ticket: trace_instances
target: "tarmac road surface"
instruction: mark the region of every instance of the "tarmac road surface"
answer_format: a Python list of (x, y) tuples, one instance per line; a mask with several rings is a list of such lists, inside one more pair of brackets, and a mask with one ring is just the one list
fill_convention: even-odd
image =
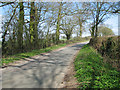
[(68, 67), (73, 60), (74, 57), (76, 53), (80, 50), (82, 46), (88, 43), (89, 42), (85, 42), (81, 43), (78, 43), (71, 46), (69, 46), (53, 51), (49, 53), (46, 53), (38, 55), (33, 57), (27, 58), (23, 60), (22, 61), (21, 59), (22, 63), (17, 64), (9, 66), (9, 67), (2, 69), (2, 88), (60, 88), (60, 85), (63, 79), (65, 74), (67, 71)]

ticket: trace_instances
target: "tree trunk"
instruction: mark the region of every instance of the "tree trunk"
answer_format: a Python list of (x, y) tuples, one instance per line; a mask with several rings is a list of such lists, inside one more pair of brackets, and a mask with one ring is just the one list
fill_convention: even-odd
[(79, 35), (77, 30), (77, 32), (77, 38)]
[(80, 37), (82, 37), (82, 22), (80, 22)]
[(66, 35), (68, 41), (70, 39), (70, 35)]
[(50, 25), (48, 25), (48, 28), (46, 38), (46, 45), (48, 48), (49, 44), (49, 31)]
[(16, 44), (15, 33), (15, 27), (13, 30), (13, 36), (12, 40), (13, 39), (12, 43), (13, 51), (13, 55), (16, 51), (16, 47), (15, 42)]
[(30, 17), (30, 37), (31, 49), (33, 49), (34, 42), (33, 44), (34, 36), (34, 32), (35, 28), (34, 23), (35, 18), (34, 13), (35, 15), (35, 9), (34, 2), (31, 2)]
[(19, 12), (20, 13), (19, 16), (19, 27), (17, 37), (17, 42), (18, 52), (22, 52), (23, 50), (23, 33), (24, 19), (24, 9), (23, 2), (19, 2), (20, 9)]
[(97, 2), (97, 11), (96, 16), (96, 20), (95, 31), (96, 29), (95, 33), (95, 37), (99, 36), (98, 35), (98, 27), (96, 26), (98, 26), (99, 14), (99, 2)]
[(59, 40), (59, 35), (60, 35), (59, 31), (60, 27), (60, 23), (61, 13), (62, 6), (62, 2), (61, 1), (59, 8), (58, 16), (57, 23), (56, 36), (56, 44), (58, 44)]
[(37, 49), (39, 45), (38, 44), (38, 27), (37, 29), (38, 25), (38, 16), (37, 7), (35, 7), (35, 3), (33, 2), (31, 2), (31, 6), (30, 15), (30, 37), (31, 49)]
[(95, 37), (99, 36), (98, 35), (98, 28), (96, 24), (96, 28)]
[(26, 35), (25, 42), (25, 48), (23, 48), (27, 51), (30, 51), (31, 47), (30, 43), (31, 45), (30, 41), (29, 32), (28, 33), (29, 30), (25, 24), (25, 37)]
[(37, 7), (35, 7), (35, 15), (34, 13), (35, 18), (34, 29), (33, 33), (34, 31), (34, 38), (33, 42), (34, 44), (34, 48), (36, 48), (37, 50), (38, 46), (38, 27), (37, 29), (38, 25), (38, 16)]
[(94, 33), (95, 29), (94, 31), (95, 27), (93, 26), (92, 28), (91, 37), (94, 37)]

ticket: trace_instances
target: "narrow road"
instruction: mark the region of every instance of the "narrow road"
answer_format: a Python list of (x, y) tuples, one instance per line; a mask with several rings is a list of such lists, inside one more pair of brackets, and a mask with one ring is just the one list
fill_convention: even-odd
[(49, 53), (39, 55), (29, 58), (23, 60), (24, 63), (16, 65), (12, 65), (6, 68), (2, 69), (2, 88), (59, 88), (61, 83), (63, 79), (65, 74), (66, 74), (68, 67), (73, 60), (74, 56), (80, 48), (88, 42), (83, 42), (85, 43), (78, 43), (74, 45), (59, 49), (60, 50), (56, 50)]

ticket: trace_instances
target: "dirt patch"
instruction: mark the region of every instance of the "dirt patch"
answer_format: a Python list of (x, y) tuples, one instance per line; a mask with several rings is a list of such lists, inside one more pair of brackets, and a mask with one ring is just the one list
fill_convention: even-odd
[(76, 55), (77, 57), (79, 50), (75, 56), (74, 55), (74, 60), (73, 61), (70, 65), (66, 74), (64, 77), (62, 84), (63, 84), (62, 87), (63, 88), (77, 88), (79, 85), (79, 83), (78, 83), (76, 78), (73, 76), (76, 74), (74, 66), (74, 62), (76, 57)]

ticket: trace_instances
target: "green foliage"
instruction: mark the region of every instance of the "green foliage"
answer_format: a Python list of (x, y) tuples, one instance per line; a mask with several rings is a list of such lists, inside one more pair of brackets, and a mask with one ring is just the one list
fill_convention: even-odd
[(83, 88), (81, 89), (86, 88), (120, 88), (120, 82), (119, 84), (120, 79), (119, 76), (120, 78), (120, 73), (110, 66), (111, 65), (107, 63), (103, 63), (103, 59), (100, 54), (97, 53), (93, 48), (88, 45), (85, 45), (80, 51), (78, 55), (75, 60), (74, 64), (75, 64), (76, 75), (75, 76), (80, 84), (78, 88)]

